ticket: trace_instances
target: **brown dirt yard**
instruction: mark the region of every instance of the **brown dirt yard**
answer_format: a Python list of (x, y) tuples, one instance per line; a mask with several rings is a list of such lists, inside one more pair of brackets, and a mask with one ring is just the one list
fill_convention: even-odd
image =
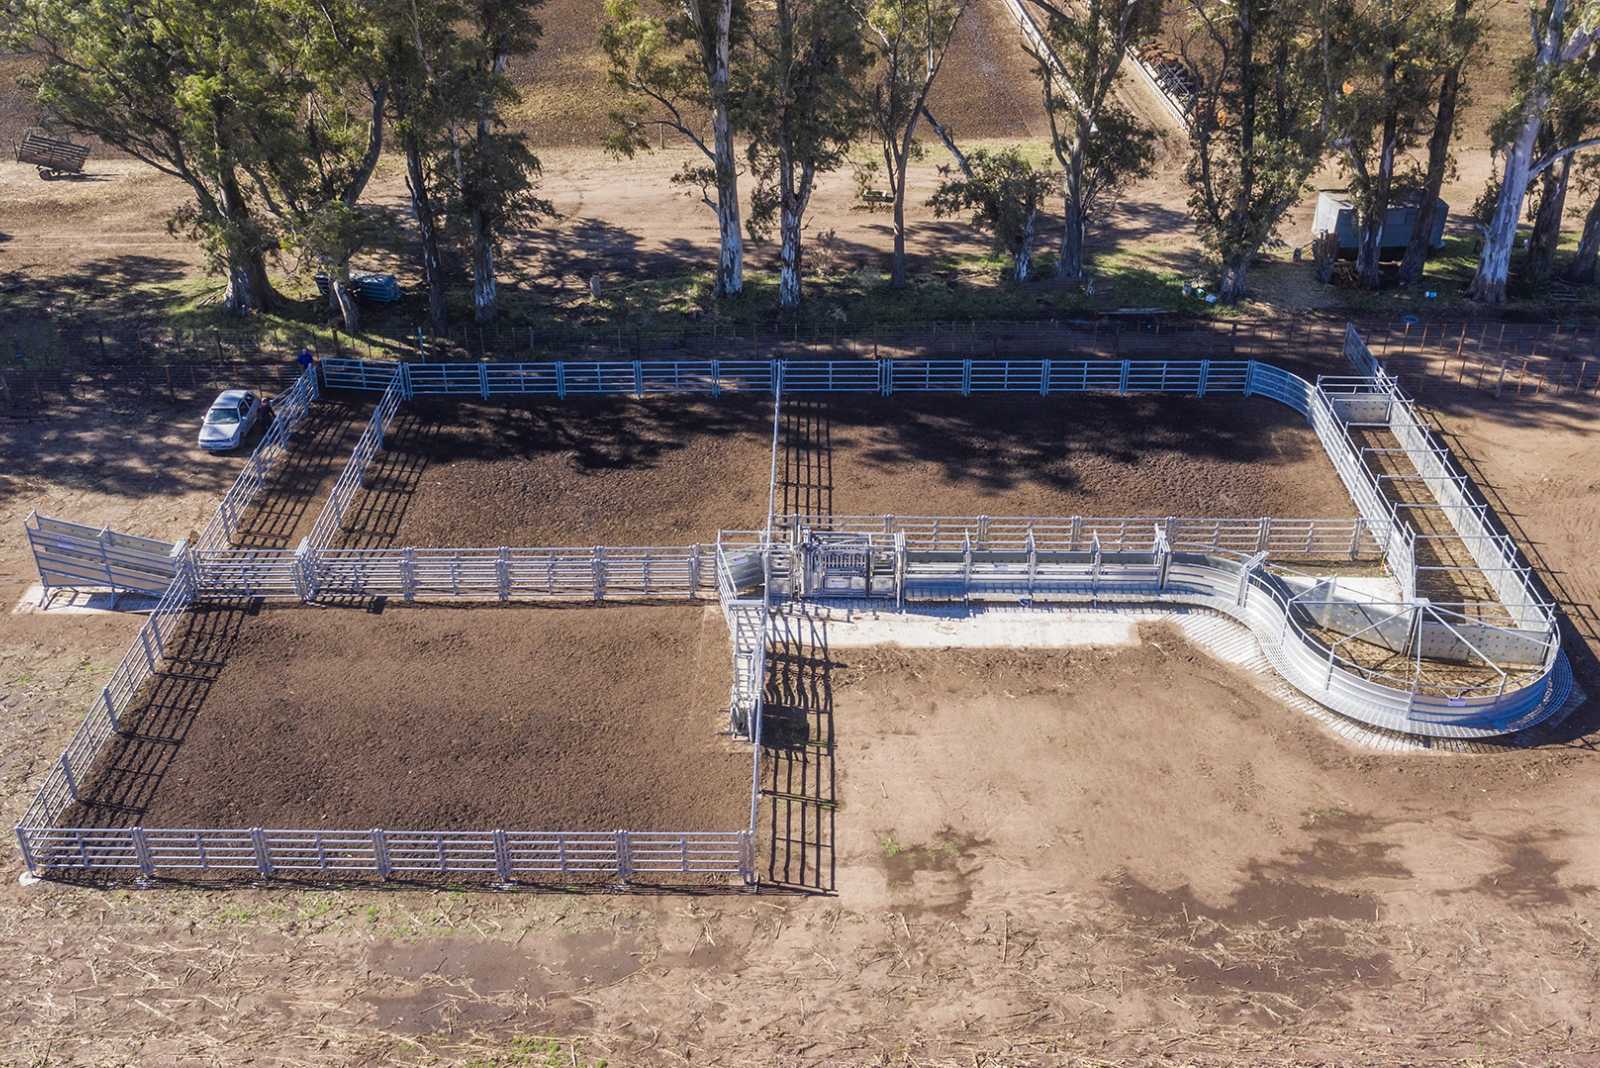
[(1055, 397), (907, 395), (890, 398), (796, 398), (786, 401), (781, 430), (779, 512), (825, 514), (1104, 516), (1163, 515), (1300, 518), (1355, 515), (1354, 507), (1316, 437), (1304, 419), (1278, 403), (1260, 398), (1185, 398), (1076, 395)]
[(724, 735), (729, 652), (721, 614), (689, 606), (586, 609), (446, 608), (268, 610), (215, 606), (194, 611), (172, 661), (96, 774), (84, 805), (63, 818), (117, 826), (569, 830), (738, 830), (748, 823), (751, 764), (749, 749)]
[[(7, 1036), (1, 1061), (23, 1064), (500, 1065), (581, 1064), (1040, 1068), (1059, 1065), (1593, 1065), (1600, 1061), (1600, 810), (1599, 701), (1529, 747), (1482, 754), (1382, 754), (1346, 748), (1170, 635), (1154, 631), (1138, 649), (1017, 652), (794, 651), (779, 667), (763, 826), (783, 829), (760, 844), (766, 878), (810, 882), (812, 893), (581, 896), (414, 890), (101, 890), (57, 884), (19, 886), (16, 851), (0, 853), (0, 1022)], [(1579, 681), (1600, 694), (1594, 516), (1600, 513), (1600, 411), (1592, 397), (1501, 401), (1466, 394), (1439, 398), (1438, 416), (1562, 601)], [(131, 638), (137, 617), (0, 615), (0, 815), (14, 821)], [(61, 494), (163, 532), (221, 490), (168, 476), (150, 483), (142, 500), (78, 485), (71, 461), (48, 470), (42, 453), (8, 507)], [(131, 461), (154, 464), (164, 455), (156, 438), (114, 434)]]
[(654, 398), (643, 399), (577, 398), (527, 403), (417, 402), (400, 410), (381, 454), (346, 517), (345, 545), (366, 548), (397, 546), (437, 547), (662, 545), (713, 542), (718, 528), (759, 528), (765, 522), (771, 466), (772, 399), (765, 395), (725, 396), (716, 399)]

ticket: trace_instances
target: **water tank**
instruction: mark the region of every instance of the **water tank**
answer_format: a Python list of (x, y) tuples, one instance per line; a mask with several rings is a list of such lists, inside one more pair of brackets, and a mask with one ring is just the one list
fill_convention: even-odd
[[(1359, 247), (1356, 213), (1350, 197), (1342, 191), (1319, 191), (1312, 231), (1315, 238), (1331, 231), (1337, 233), (1340, 255), (1353, 259)], [(1410, 240), (1418, 214), (1418, 204), (1394, 204), (1388, 209), (1380, 235), (1380, 258), (1388, 260), (1401, 258)], [(1448, 205), (1442, 200), (1437, 200), (1428, 242), (1429, 251), (1436, 251), (1442, 247), (1443, 233), (1448, 214)]]

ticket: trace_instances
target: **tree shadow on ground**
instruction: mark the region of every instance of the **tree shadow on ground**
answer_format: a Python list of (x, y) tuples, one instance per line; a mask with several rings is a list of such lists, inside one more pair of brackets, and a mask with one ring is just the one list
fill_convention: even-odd
[(1314, 436), (1296, 441), (1274, 432), (1304, 426), (1304, 417), (1265, 399), (1145, 396), (1127, 397), (1087, 394), (1043, 398), (1019, 396), (986, 397), (931, 394), (892, 398), (829, 397), (826, 402), (831, 451), (857, 452), (863, 464), (889, 471), (909, 461), (938, 463), (947, 479), (991, 491), (1012, 489), (1029, 482), (1064, 491), (1079, 489), (1081, 480), (1071, 464), (1075, 456), (1097, 456), (1131, 467), (1159, 452), (1241, 464), (1300, 461), (1318, 453)]
[(465, 460), (526, 459), (553, 453), (570, 454), (573, 467), (579, 472), (652, 467), (665, 455), (685, 448), (692, 437), (741, 435), (771, 437), (771, 399), (763, 393), (698, 400), (677, 396), (636, 399), (609, 397), (569, 397), (564, 400), (536, 398), (496, 402), (426, 400), (414, 402), (414, 417), (385, 446), (392, 451), (421, 453), (429, 463), (445, 464)]
[(83, 389), (64, 397), (45, 396), (37, 408), (11, 414), (0, 410), (0, 500), (15, 495), (41, 492), (45, 488), (93, 492), (132, 499), (200, 491), (221, 491), (233, 482), (247, 451), (225, 456), (202, 455), (192, 441), (199, 427), (205, 399), (186, 393), (173, 401), (143, 390), (135, 394), (123, 390)]

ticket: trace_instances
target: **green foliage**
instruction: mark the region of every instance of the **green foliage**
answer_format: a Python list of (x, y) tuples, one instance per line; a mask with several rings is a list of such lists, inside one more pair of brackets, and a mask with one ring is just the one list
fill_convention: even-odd
[(1036, 218), (1051, 185), (1052, 175), (1035, 166), (1016, 148), (995, 151), (980, 149), (970, 154), (971, 176), (952, 178), (940, 184), (928, 203), (941, 218), (967, 213), (974, 225), (990, 233), (996, 250), (1003, 252), (1017, 265), (1024, 266), (1031, 251)]
[(857, 83), (870, 58), (863, 45), (861, 11), (849, 0), (774, 0), (772, 9), (756, 20), (736, 75), (737, 111), (741, 127), (748, 134), (747, 162), (758, 183), (751, 199), (749, 230), (758, 238), (769, 233), (782, 211), (805, 211), (816, 174), (834, 170), (846, 162), (848, 150), (868, 121)]
[(1190, 126), (1191, 157), (1185, 173), (1191, 189), (1189, 204), (1202, 245), (1222, 263), (1221, 300), (1231, 302), (1242, 296), (1248, 263), (1273, 237), (1286, 212), (1297, 202), (1323, 159), (1327, 145), (1330, 99), (1326, 44), (1337, 26), (1322, 0), (1186, 0), (1192, 18), (1183, 50), (1199, 84)]

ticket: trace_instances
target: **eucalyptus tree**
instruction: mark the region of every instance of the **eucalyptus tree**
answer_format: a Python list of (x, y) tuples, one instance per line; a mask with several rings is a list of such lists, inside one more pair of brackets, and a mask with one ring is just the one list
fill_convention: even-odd
[(0, 46), (41, 57), (43, 70), (25, 81), (45, 115), (68, 129), (97, 138), (187, 185), (193, 199), (174, 213), (168, 229), (197, 238), (211, 268), (227, 278), (224, 307), (240, 316), (269, 308), (275, 300), (265, 261), (278, 244), (275, 224), (253, 196), (247, 167), (256, 161), (252, 130), (262, 124), (281, 125), (297, 112), (307, 87), (302, 71), (282, 54), (293, 42), (292, 22), (282, 4), (239, 0), (6, 0), (0, 11)]
[(1386, 216), (1401, 191), (1420, 191), (1424, 177), (1409, 163), (1410, 155), (1426, 134), (1439, 88), (1440, 46), (1444, 31), (1431, 0), (1363, 0), (1342, 11), (1344, 32), (1334, 46), (1341, 88), (1334, 102), (1333, 143), (1349, 185), (1358, 236), (1356, 271), (1363, 288), (1379, 289), (1381, 239)]
[(1087, 227), (1109, 197), (1128, 181), (1147, 172), (1155, 159), (1155, 132), (1115, 100), (1113, 92), (1125, 53), (1153, 34), (1160, 18), (1160, 0), (1084, 0), (1073, 10), (1065, 10), (1049, 0), (1025, 0), (1042, 10), (1046, 50), (1028, 46), (1043, 93), (1045, 110), (1050, 124), (1052, 149), (1062, 172), (1063, 219), (1056, 275), (1066, 281), (1080, 281), (1085, 275), (1085, 239)]
[(958, 26), (972, 0), (875, 0), (865, 13), (867, 40), (875, 57), (866, 96), (871, 133), (892, 198), (893, 251), (891, 265), (891, 285), (898, 288), (907, 284), (905, 202), (909, 165), (922, 159), (926, 152), (916, 136), (930, 92)]
[[(718, 218), (719, 248), (715, 288), (717, 296), (736, 296), (743, 290), (743, 240), (732, 110), (732, 56), (743, 41), (747, 27), (743, 0), (660, 0), (659, 6), (648, 8), (639, 0), (607, 0), (601, 42), (609, 62), (608, 79), (625, 97), (624, 105), (610, 114), (616, 129), (609, 143), (613, 150), (629, 157), (651, 146), (650, 132), (667, 130), (693, 147), (701, 161), (685, 163), (673, 181), (697, 190), (702, 201)], [(709, 138), (701, 122), (709, 118)]]
[(446, 215), (457, 227), (455, 234), (471, 263), (474, 318), (479, 323), (491, 321), (497, 314), (497, 256), (508, 234), (554, 212), (553, 204), (536, 194), (541, 167), (524, 134), (507, 129), (504, 113), (522, 98), (505, 71), (511, 56), (532, 54), (543, 32), (535, 14), (543, 0), (469, 0), (464, 5), (464, 17), (447, 46), (447, 67), (441, 74), (440, 106), (454, 182), (446, 203)]
[(752, 17), (747, 61), (735, 70), (741, 125), (750, 135), (745, 157), (757, 182), (752, 198), (749, 226), (756, 235), (768, 234), (776, 223), (780, 241), (779, 306), (786, 310), (797, 309), (802, 297), (802, 234), (817, 176), (843, 166), (850, 146), (867, 125), (867, 112), (858, 90), (870, 58), (863, 42), (863, 15), (851, 0), (772, 0), (771, 6)]
[(1519, 90), (1507, 115), (1497, 124), (1494, 137), (1503, 160), (1494, 208), (1484, 230), (1484, 240), (1478, 266), (1468, 292), (1474, 299), (1490, 304), (1504, 303), (1519, 220), (1529, 184), (1543, 172), (1570, 155), (1599, 143), (1591, 137), (1541, 150), (1540, 139), (1552, 101), (1593, 61), (1600, 24), (1600, 0), (1544, 0), (1542, 7), (1530, 10), (1531, 49), (1519, 70)]
[(1198, 85), (1190, 125), (1191, 156), (1185, 172), (1191, 189), (1189, 205), (1203, 244), (1219, 263), (1218, 298), (1232, 304), (1245, 295), (1249, 265), (1273, 237), (1287, 212), (1301, 197), (1327, 153), (1331, 95), (1328, 43), (1335, 29), (1322, 0), (1184, 0), (1190, 18), (1179, 48)]
[(1417, 216), (1398, 272), (1397, 281), (1400, 286), (1409, 286), (1421, 278), (1435, 224), (1434, 217), (1445, 178), (1453, 171), (1454, 159), (1451, 147), (1457, 134), (1458, 115), (1467, 93), (1466, 74), (1473, 60), (1482, 54), (1483, 21), (1474, 11), (1475, 0), (1452, 0), (1450, 14), (1437, 31), (1435, 57), (1439, 67), (1439, 78), (1434, 100), (1433, 116), (1426, 147), (1426, 158), (1417, 191)]
[(977, 149), (968, 155), (962, 177), (948, 179), (940, 185), (929, 202), (939, 217), (968, 213), (974, 225), (990, 234), (995, 249), (1011, 258), (1011, 277), (1019, 283), (1031, 280), (1039, 214), (1055, 180), (1047, 170), (1033, 166), (1017, 148), (998, 150)]

